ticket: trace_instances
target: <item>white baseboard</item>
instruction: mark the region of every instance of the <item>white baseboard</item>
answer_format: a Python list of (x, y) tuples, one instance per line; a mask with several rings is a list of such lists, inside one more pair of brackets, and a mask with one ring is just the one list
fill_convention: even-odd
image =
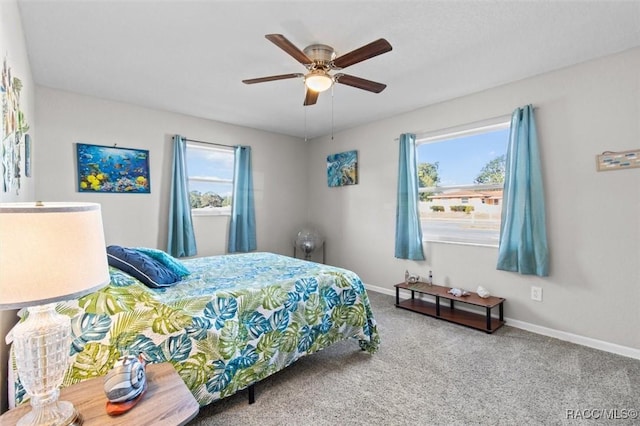
[(505, 318), (506, 322), (510, 326), (546, 336), (555, 338), (577, 344), (608, 352), (640, 360), (640, 349), (637, 349), (587, 337), (563, 331), (537, 325), (513, 319)]
[[(616, 344), (591, 338), (563, 331), (537, 325), (509, 318), (505, 318), (507, 325), (542, 335), (577, 344), (612, 353), (640, 360), (640, 349), (637, 349)], [(395, 297), (395, 290), (366, 284), (364, 284), (366, 289), (372, 291), (388, 295)]]
[(371, 285), (368, 284), (364, 284), (365, 288), (372, 291), (379, 293), (390, 295), (395, 297), (395, 290)]

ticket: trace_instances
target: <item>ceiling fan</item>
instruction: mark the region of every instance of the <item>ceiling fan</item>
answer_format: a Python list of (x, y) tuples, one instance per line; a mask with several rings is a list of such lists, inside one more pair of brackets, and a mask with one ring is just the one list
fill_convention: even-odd
[(330, 46), (322, 44), (313, 44), (306, 47), (302, 51), (281, 34), (268, 34), (264, 36), (307, 68), (308, 72), (304, 74), (300, 73), (293, 73), (243, 80), (244, 84), (251, 84), (293, 78), (304, 78), (306, 89), (304, 105), (308, 106), (316, 103), (319, 93), (328, 89), (335, 83), (343, 84), (375, 93), (379, 93), (386, 88), (385, 84), (342, 73), (330, 74), (330, 71), (342, 69), (392, 50), (392, 46), (383, 38), (377, 40), (352, 51), (341, 56), (337, 57), (334, 49)]

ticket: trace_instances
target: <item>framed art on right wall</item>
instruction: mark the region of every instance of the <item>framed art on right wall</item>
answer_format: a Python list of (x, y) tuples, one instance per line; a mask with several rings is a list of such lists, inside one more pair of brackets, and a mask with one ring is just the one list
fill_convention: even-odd
[(640, 168), (640, 149), (636, 150), (634, 150), (615, 152), (607, 151), (596, 156), (596, 161), (597, 171), (603, 171), (618, 170), (628, 168)]

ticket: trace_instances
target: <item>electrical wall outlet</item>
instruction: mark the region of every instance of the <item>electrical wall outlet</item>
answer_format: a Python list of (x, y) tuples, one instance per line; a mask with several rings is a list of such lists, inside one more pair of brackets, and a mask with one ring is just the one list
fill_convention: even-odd
[(541, 287), (533, 286), (531, 288), (531, 298), (532, 300), (541, 302), (542, 300), (542, 289)]

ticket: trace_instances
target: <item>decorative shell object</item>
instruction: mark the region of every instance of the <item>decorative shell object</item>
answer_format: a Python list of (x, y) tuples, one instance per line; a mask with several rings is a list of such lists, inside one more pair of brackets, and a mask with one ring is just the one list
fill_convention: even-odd
[(137, 397), (146, 389), (146, 375), (144, 362), (134, 356), (124, 356), (118, 359), (113, 368), (105, 377), (104, 382), (104, 390), (108, 400), (114, 403), (128, 401)]
[(462, 297), (471, 295), (470, 294), (470, 292), (457, 288), (452, 288), (448, 290), (447, 293), (451, 294), (457, 297)]
[(477, 290), (477, 294), (482, 298), (486, 298), (490, 297), (490, 294), (488, 290), (481, 286), (478, 286)]
[(420, 280), (420, 276), (417, 274), (410, 274), (408, 270), (406, 270), (405, 273), (405, 283), (409, 284), (409, 283), (413, 284), (419, 282)]

